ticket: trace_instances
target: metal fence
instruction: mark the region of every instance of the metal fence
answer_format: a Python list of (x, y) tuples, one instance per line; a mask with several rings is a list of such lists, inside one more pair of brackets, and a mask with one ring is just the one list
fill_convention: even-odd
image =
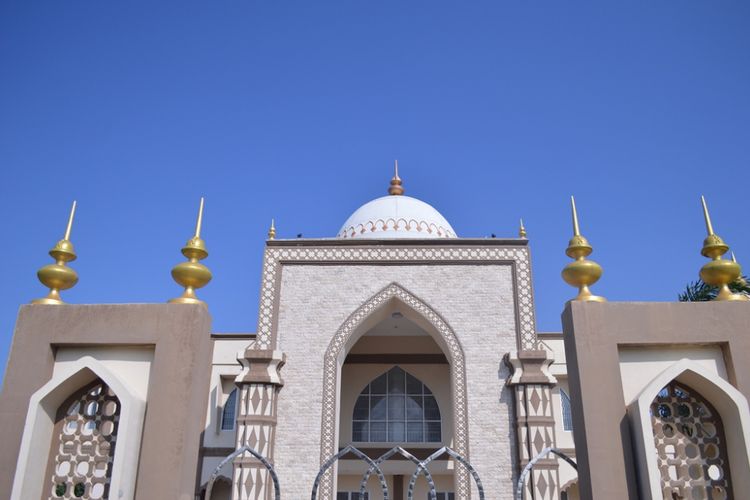
[[(447, 455), (466, 468), (471, 475), (476, 485), (479, 495), (479, 500), (485, 500), (484, 489), (478, 474), (468, 461), (449, 447), (443, 447), (433, 453), (424, 460), (420, 460), (400, 446), (393, 447), (381, 456), (374, 460), (356, 447), (349, 445), (325, 461), (318, 473), (313, 484), (311, 495), (311, 500), (316, 500), (320, 483), (326, 471), (345, 455), (352, 454), (369, 465), (363, 476), (360, 483), (360, 498), (365, 498), (366, 489), (369, 479), (373, 473), (377, 474), (384, 500), (389, 500), (390, 494), (386, 479), (380, 467), (384, 462), (395, 455), (400, 455), (415, 464), (415, 470), (410, 479), (407, 494), (407, 500), (413, 500), (415, 486), (420, 474), (425, 477), (428, 487), (431, 500), (437, 500), (437, 494), (432, 476), (429, 470), (430, 463), (443, 456)], [(243, 453), (248, 453), (257, 458), (268, 471), (273, 481), (275, 500), (281, 500), (280, 482), (273, 465), (256, 451), (248, 446), (244, 446), (232, 453), (220, 462), (209, 478), (206, 489), (205, 499), (210, 500), (214, 484), (220, 473), (221, 468)]]

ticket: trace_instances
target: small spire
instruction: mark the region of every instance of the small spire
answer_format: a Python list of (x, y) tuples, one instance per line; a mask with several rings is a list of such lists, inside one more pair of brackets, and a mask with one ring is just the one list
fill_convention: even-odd
[(563, 279), (569, 284), (579, 288), (579, 295), (573, 300), (584, 301), (606, 302), (605, 298), (600, 296), (596, 296), (591, 293), (589, 286), (597, 282), (603, 273), (601, 266), (597, 263), (591, 260), (585, 258), (592, 253), (593, 249), (586, 238), (580, 234), (577, 212), (574, 197), (571, 195), (571, 201), (573, 225), (573, 236), (570, 240), (566, 251), (566, 255), (575, 260), (566, 265), (562, 272)]
[(77, 203), (74, 199), (71, 209), (65, 233), (63, 240), (69, 241), (72, 229), (73, 222), (75, 214)]
[(573, 228), (574, 236), (580, 236), (580, 232), (577, 212), (575, 202), (574, 196), (571, 196), (572, 218), (573, 224)]
[(523, 219), (520, 219), (519, 236), (521, 238), (525, 239), (527, 238), (527, 234), (526, 230), (524, 226)]
[(708, 235), (704, 240), (701, 254), (711, 260), (702, 267), (699, 274), (701, 280), (707, 284), (718, 288), (719, 290), (714, 300), (723, 301), (748, 301), (750, 298), (744, 294), (734, 293), (727, 286), (741, 277), (741, 268), (733, 254), (731, 261), (721, 257), (729, 251), (729, 247), (720, 236), (714, 233), (705, 198), (701, 196), (702, 207)]
[(271, 225), (268, 232), (268, 239), (270, 240), (274, 240), (276, 235), (276, 230), (274, 220), (272, 217), (271, 224)]
[(55, 246), (49, 251), (49, 255), (55, 260), (55, 263), (42, 267), (37, 273), (39, 281), (50, 289), (49, 293), (43, 298), (33, 300), (32, 304), (64, 304), (59, 292), (73, 287), (78, 281), (78, 277), (77, 272), (65, 264), (77, 258), (73, 245), (69, 238), (70, 238), (77, 202), (73, 201), (65, 233), (63, 239), (57, 242)]
[(390, 195), (403, 195), (404, 189), (402, 185), (402, 181), (399, 176), (398, 171), (398, 162), (396, 159), (394, 162), (394, 177), (391, 179), (390, 184), (388, 191)]
[(705, 199), (703, 195), (701, 195), (701, 199), (704, 217), (706, 227), (708, 236), (711, 236), (715, 234), (712, 225), (709, 213)]
[(174, 280), (186, 289), (180, 297), (169, 300), (170, 303), (206, 304), (195, 296), (195, 290), (204, 286), (212, 279), (212, 275), (209, 269), (198, 261), (205, 259), (208, 255), (204, 240), (200, 236), (203, 216), (204, 202), (204, 198), (201, 198), (194, 237), (190, 239), (182, 249), (181, 252), (188, 260), (177, 265), (173, 268), (171, 273)]
[(196, 224), (195, 234), (194, 237), (199, 239), (201, 230), (203, 214), (204, 206), (204, 197), (200, 197), (200, 202), (198, 214)]

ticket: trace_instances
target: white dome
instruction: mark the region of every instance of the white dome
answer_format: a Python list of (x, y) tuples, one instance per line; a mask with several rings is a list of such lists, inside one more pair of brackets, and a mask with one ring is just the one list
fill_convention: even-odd
[(337, 236), (339, 238), (386, 239), (409, 238), (420, 238), (424, 239), (445, 238), (455, 238), (456, 234), (451, 226), (443, 216), (434, 208), (428, 204), (412, 197), (400, 195), (388, 195), (368, 202), (356, 210), (347, 220), (341, 228)]

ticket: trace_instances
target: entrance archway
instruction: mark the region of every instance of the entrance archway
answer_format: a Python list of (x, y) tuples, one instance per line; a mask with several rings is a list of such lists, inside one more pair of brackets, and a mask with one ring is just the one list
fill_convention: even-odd
[[(469, 459), (465, 366), (464, 353), (454, 332), (444, 319), (426, 303), (397, 283), (392, 283), (358, 307), (341, 326), (330, 341), (324, 360), (324, 374), (320, 464), (338, 452), (339, 437), (340, 389), (341, 370), (347, 355), (356, 342), (370, 329), (397, 311), (427, 333), (441, 349), (449, 363), (453, 424), (453, 447), (458, 454)], [(455, 485), (457, 496), (466, 499), (470, 498), (469, 478), (465, 470), (456, 473)], [(334, 484), (334, 472), (329, 470), (321, 483), (321, 498), (333, 498)]]

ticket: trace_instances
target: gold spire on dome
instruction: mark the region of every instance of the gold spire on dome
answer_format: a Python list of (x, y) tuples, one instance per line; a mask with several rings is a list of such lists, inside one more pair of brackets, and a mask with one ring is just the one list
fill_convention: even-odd
[(389, 195), (404, 195), (404, 189), (402, 185), (402, 181), (398, 174), (398, 162), (396, 159), (394, 162), (394, 177), (391, 179), (390, 184), (388, 191)]
[(71, 262), (77, 258), (70, 238), (77, 202), (73, 201), (64, 238), (56, 243), (56, 245), (49, 251), (49, 255), (55, 260), (54, 264), (47, 265), (39, 269), (37, 276), (41, 283), (48, 287), (50, 291), (45, 297), (33, 300), (31, 304), (65, 304), (61, 298), (59, 292), (73, 287), (78, 281), (78, 276), (76, 271), (66, 265), (67, 262)]
[(520, 219), (519, 233), (519, 237), (525, 239), (527, 238), (527, 233), (522, 219)]
[(723, 259), (722, 255), (729, 251), (729, 247), (722, 238), (715, 234), (713, 229), (705, 198), (701, 196), (704, 218), (708, 234), (703, 243), (701, 254), (711, 260), (702, 267), (699, 274), (701, 279), (707, 284), (720, 288), (714, 300), (725, 301), (745, 301), (750, 300), (746, 295), (731, 292), (728, 285), (741, 277), (741, 268), (734, 258), (730, 260)]
[(268, 232), (268, 239), (270, 240), (274, 240), (276, 235), (276, 230), (274, 222), (274, 220), (272, 217), (271, 224), (271, 225)]
[(211, 271), (204, 265), (199, 262), (208, 256), (204, 240), (200, 236), (203, 214), (204, 202), (204, 198), (201, 198), (194, 237), (190, 239), (182, 249), (181, 252), (189, 260), (175, 266), (171, 272), (173, 279), (179, 284), (185, 288), (183, 294), (179, 297), (169, 300), (170, 303), (195, 304), (206, 304), (195, 296), (195, 290), (204, 286), (212, 279)]
[(603, 271), (599, 264), (585, 258), (594, 251), (587, 239), (580, 234), (577, 212), (574, 197), (571, 196), (572, 215), (573, 227), (573, 236), (570, 240), (566, 251), (566, 255), (575, 260), (564, 267), (562, 274), (563, 279), (569, 284), (579, 288), (579, 295), (573, 300), (603, 302), (607, 301), (604, 297), (593, 295), (588, 287), (597, 282), (601, 276)]

